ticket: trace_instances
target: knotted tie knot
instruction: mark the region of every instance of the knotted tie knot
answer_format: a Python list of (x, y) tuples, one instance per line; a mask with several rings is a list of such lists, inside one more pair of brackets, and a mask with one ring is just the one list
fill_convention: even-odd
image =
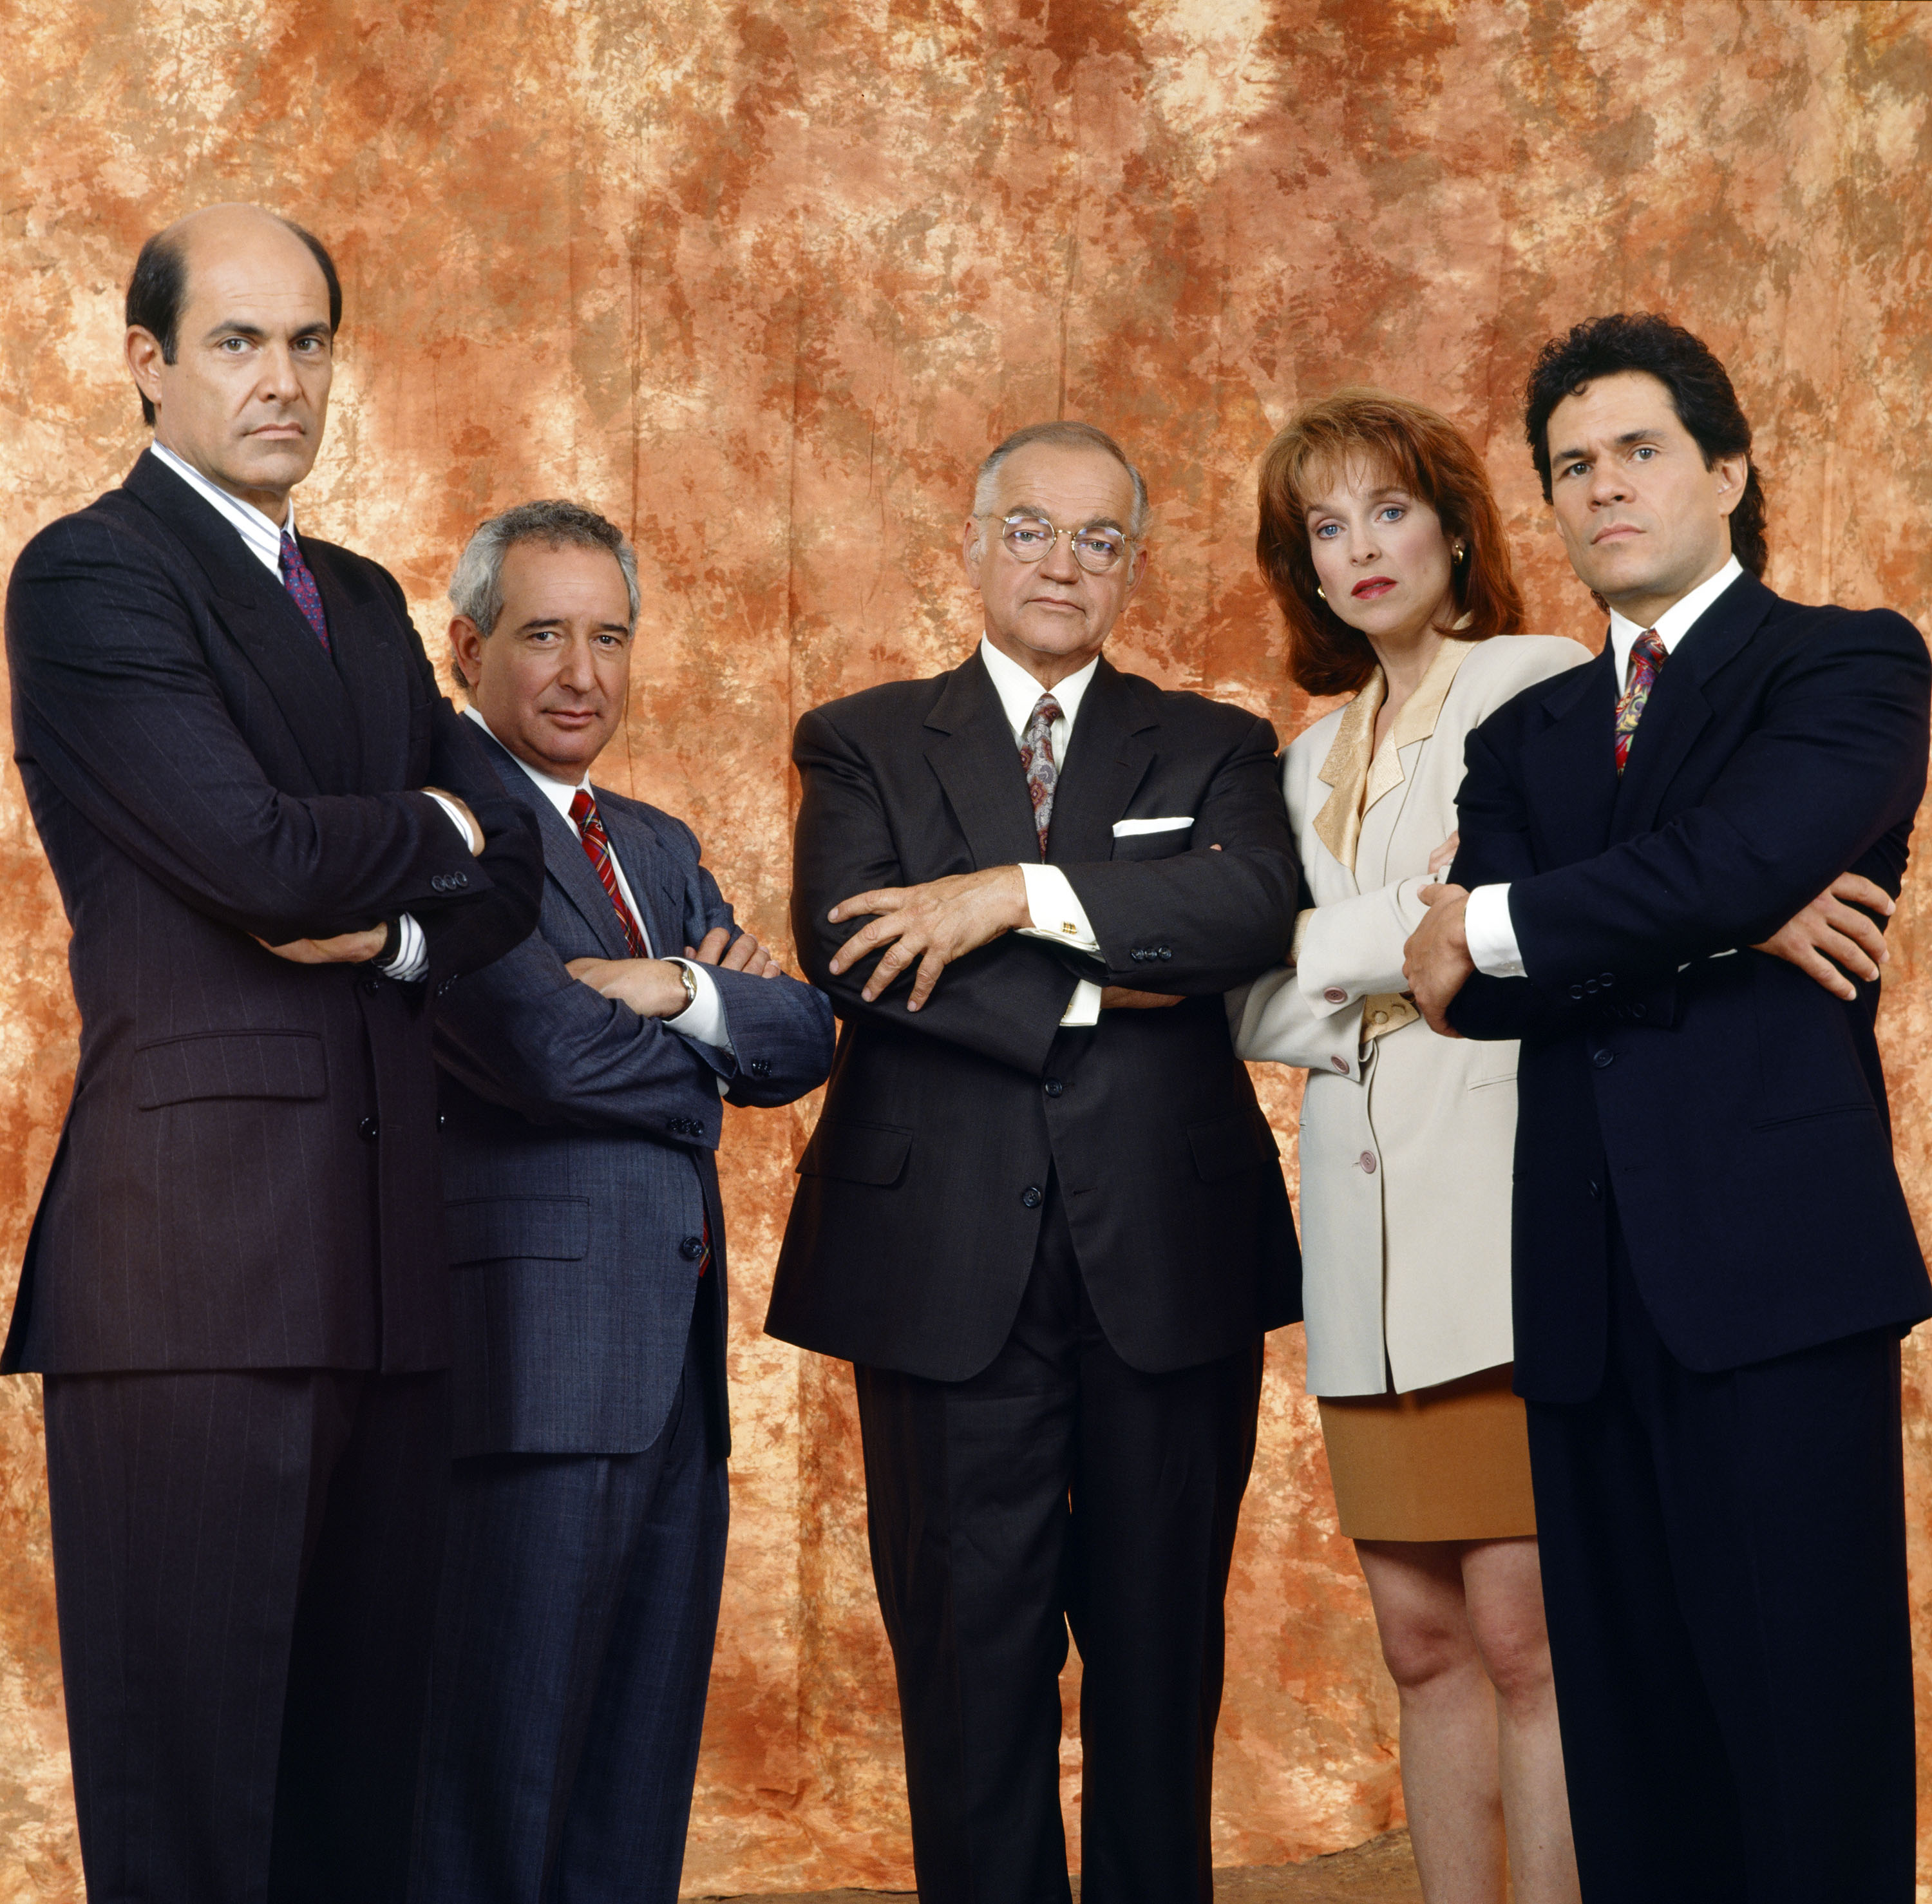
[(569, 816), (578, 829), (584, 849), (616, 913), (631, 955), (635, 958), (649, 956), (646, 941), (618, 883), (610, 844), (592, 793), (586, 788), (578, 788), (572, 800)]
[(1019, 752), (1034, 810), (1041, 859), (1046, 858), (1058, 776), (1052, 736), (1052, 725), (1063, 717), (1062, 709), (1051, 692), (1040, 696), (1020, 740)]
[(1620, 776), (1625, 768), (1631, 741), (1660, 668), (1666, 658), (1667, 650), (1654, 629), (1641, 633), (1633, 647), (1630, 657), (1628, 682), (1616, 706), (1615, 724), (1615, 752), (1617, 771)]

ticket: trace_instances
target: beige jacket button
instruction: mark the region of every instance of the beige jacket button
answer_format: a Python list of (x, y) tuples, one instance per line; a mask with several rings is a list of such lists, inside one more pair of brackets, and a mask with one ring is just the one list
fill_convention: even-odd
[(1364, 1151), (1360, 1155), (1359, 1161), (1361, 1167), (1366, 1173), (1373, 1175), (1377, 1169), (1377, 1161), (1372, 1152)]
[(1331, 1057), (1331, 1064), (1336, 1072), (1346, 1075), (1348, 1074), (1349, 1069), (1348, 1061), (1342, 1056), (1336, 1056)]
[(1347, 1002), (1348, 995), (1346, 990), (1341, 988), (1331, 987), (1325, 990), (1323, 995), (1325, 1002), (1331, 1005), (1340, 1005)]

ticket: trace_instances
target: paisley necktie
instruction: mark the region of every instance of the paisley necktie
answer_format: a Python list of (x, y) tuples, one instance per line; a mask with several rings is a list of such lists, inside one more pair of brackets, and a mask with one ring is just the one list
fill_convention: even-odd
[(284, 527), (280, 539), (280, 570), (285, 587), (314, 630), (326, 653), (331, 652), (331, 644), (322, 603), (314, 576), (306, 564), (291, 533)]
[(1051, 692), (1040, 696), (1019, 743), (1020, 756), (1034, 811), (1041, 858), (1046, 858), (1058, 776), (1052, 737), (1052, 723), (1063, 717), (1060, 707)]
[(1616, 769), (1620, 776), (1624, 770), (1632, 740), (1658, 673), (1666, 656), (1666, 650), (1654, 629), (1642, 634), (1634, 645), (1630, 656), (1628, 683), (1616, 706), (1614, 729)]

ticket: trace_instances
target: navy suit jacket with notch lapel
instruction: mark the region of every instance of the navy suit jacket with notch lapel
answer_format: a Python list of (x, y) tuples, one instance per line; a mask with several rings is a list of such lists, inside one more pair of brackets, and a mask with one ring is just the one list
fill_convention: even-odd
[(1665, 1343), (1692, 1369), (1730, 1369), (1876, 1327), (1905, 1327), (1932, 1313), (1924, 1264), (1897, 1175), (1874, 1029), (1880, 987), (1842, 1003), (1784, 960), (1752, 950), (1848, 869), (1898, 893), (1926, 776), (1931, 665), (1918, 631), (1896, 614), (1796, 605), (1746, 575), (1714, 602), (1660, 669), (1618, 781), (1611, 740), (1618, 687), (1612, 653), (1521, 695), (1471, 734), (1459, 805), (1461, 847), (1450, 877), (1467, 887), (1505, 879), (1527, 979), (1472, 978), (1450, 1014), (1466, 1035), (1522, 1038), (1514, 1252), (1516, 1387), (1531, 1398), (1564, 1401), (1594, 1394), (1604, 1368), (1608, 1195), (1612, 1195), (1638, 1285)]
[[(452, 1376), (457, 1453), (627, 1453), (651, 1446), (675, 1398), (697, 1301), (716, 1305), (711, 1320), (722, 1323), (728, 1260), (715, 1159), (723, 1123), (718, 1079), (740, 1105), (783, 1105), (824, 1082), (832, 1057), (833, 1021), (827, 999), (800, 981), (714, 971), (733, 1038), (731, 1053), (701, 1045), (570, 978), (568, 960), (630, 957), (616, 911), (572, 826), (491, 737), (482, 736), (506, 791), (537, 823), (548, 872), (538, 932), (440, 1002), (438, 1030), (456, 1347)], [(676, 954), (734, 920), (688, 827), (658, 810), (598, 788), (598, 806), (655, 952)], [(723, 1329), (705, 1334), (712, 1406), (723, 1408)], [(709, 1221), (715, 1269), (700, 1281), (694, 1248)]]
[[(829, 908), (857, 892), (1039, 859), (1034, 815), (1012, 731), (978, 653), (947, 675), (879, 686), (807, 713), (794, 737), (804, 794), (796, 828), (793, 925), (802, 963), (844, 1020), (823, 1116), (805, 1155), (766, 1326), (781, 1339), (855, 1362), (955, 1380), (984, 1368), (1008, 1335), (1033, 1262), (1048, 1172), (1057, 1173), (1090, 1298), (1113, 1348), (1136, 1368), (1169, 1371), (1232, 1353), (1300, 1314), (1300, 1258), (1274, 1137), (1230, 1041), (1220, 994), (1278, 962), (1291, 935), (1299, 881), (1270, 726), (1250, 713), (1121, 673), (1102, 659), (1082, 703), (1056, 791), (1048, 858), (1067, 873), (1103, 948), (1099, 961), (1076, 961), (1045, 941), (1009, 933), (947, 966), (928, 1004), (909, 1014), (904, 978), (870, 1005), (860, 996), (874, 960), (834, 978), (827, 961), (857, 924), (830, 925)], [(1106, 1011), (1090, 1030), (1059, 1025), (1080, 977), (1186, 997), (1174, 1008)], [(1120, 819), (1192, 815), (1192, 827), (1114, 837)]]
[[(442, 1366), (448, 1337), (425, 987), (385, 981), (366, 966), (302, 966), (275, 958), (255, 943), (338, 932), (410, 911), (425, 929), (434, 984), (494, 958), (531, 927), (542, 870), (535, 836), (502, 796), (479, 746), (440, 693), (394, 579), (351, 551), (303, 536), (332, 632), (332, 659), (284, 590), (215, 509), (147, 454), (121, 488), (41, 531), (21, 554), (9, 584), (6, 617), (16, 761), (74, 932), (69, 963), (82, 1026), (75, 1092), (31, 1239), (2, 1368), (55, 1371), (304, 1367), (406, 1371)], [(421, 785), (445, 785), (468, 800), (492, 842), (478, 860)]]

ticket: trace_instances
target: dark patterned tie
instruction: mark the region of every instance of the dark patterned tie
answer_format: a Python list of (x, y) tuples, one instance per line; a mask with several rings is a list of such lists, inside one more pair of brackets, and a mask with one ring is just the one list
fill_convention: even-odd
[(316, 579), (302, 557), (293, 536), (284, 527), (280, 538), (280, 569), (284, 586), (314, 630), (326, 653), (332, 652), (324, 611)]
[(1628, 683), (1616, 706), (1614, 730), (1616, 770), (1620, 776), (1624, 770), (1631, 742), (1659, 671), (1666, 657), (1666, 650), (1654, 629), (1644, 632), (1634, 643), (1630, 655)]
[(1046, 859), (1058, 776), (1052, 737), (1052, 725), (1063, 716), (1060, 707), (1051, 692), (1040, 695), (1020, 740), (1019, 751), (1035, 818), (1041, 859)]
[(610, 842), (594, 798), (588, 788), (580, 788), (573, 796), (569, 815), (579, 832), (584, 849), (616, 911), (632, 956), (639, 957), (648, 957), (646, 942), (618, 883)]

